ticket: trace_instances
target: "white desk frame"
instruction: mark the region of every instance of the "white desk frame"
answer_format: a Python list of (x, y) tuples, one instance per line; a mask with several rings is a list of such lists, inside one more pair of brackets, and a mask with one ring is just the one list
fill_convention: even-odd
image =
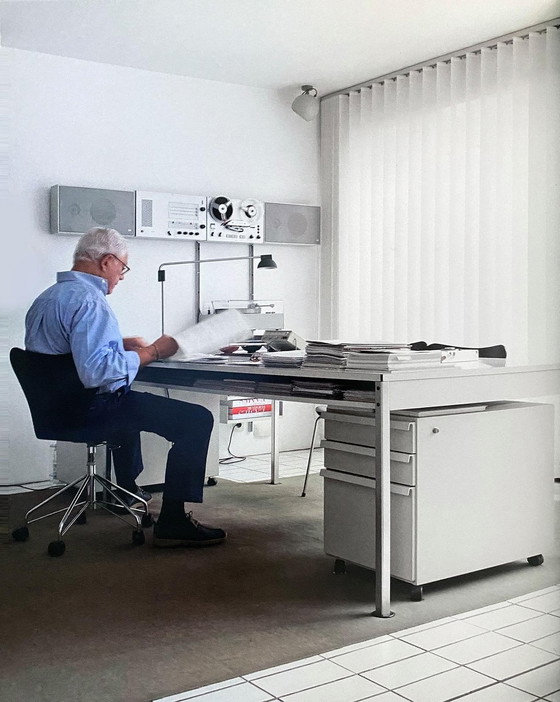
[[(337, 381), (342, 387), (358, 387), (375, 391), (375, 404), (328, 399), (310, 395), (266, 395), (274, 400), (297, 401), (328, 404), (333, 406), (374, 407), (376, 412), (375, 435), (377, 460), (376, 519), (376, 559), (375, 610), (372, 615), (384, 618), (392, 616), (390, 605), (390, 443), (389, 423), (391, 411), (414, 408), (510, 400), (560, 394), (560, 364), (533, 366), (506, 366), (503, 361), (488, 360), (475, 365), (466, 365), (462, 367), (440, 367), (419, 371), (400, 371), (392, 373), (321, 369), (317, 368), (305, 369), (265, 368), (259, 365), (218, 365), (172, 362), (159, 362), (141, 369), (137, 381), (142, 384), (185, 390), (191, 387), (196, 377), (215, 378), (218, 383), (226, 377), (251, 376), (253, 380), (294, 379)], [(272, 483), (278, 474), (278, 447), (275, 435), (277, 411), (275, 402), (272, 436)], [(229, 394), (227, 390), (195, 387), (194, 391), (224, 395)]]

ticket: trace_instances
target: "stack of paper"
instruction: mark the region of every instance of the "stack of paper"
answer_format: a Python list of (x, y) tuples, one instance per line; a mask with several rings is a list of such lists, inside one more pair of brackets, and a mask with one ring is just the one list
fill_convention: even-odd
[(261, 354), (261, 359), (265, 367), (299, 367), (301, 366), (305, 356), (305, 352), (302, 350), (296, 350), (292, 351), (266, 352)]
[(308, 395), (329, 398), (340, 398), (342, 393), (341, 388), (335, 383), (323, 381), (318, 381), (294, 380), (293, 383), (292, 393), (295, 395)]
[(270, 381), (259, 381), (257, 384), (257, 391), (264, 395), (284, 395), (289, 396), (292, 392), (292, 385), (291, 381), (280, 381), (276, 382)]
[(415, 351), (408, 349), (403, 350), (385, 351), (368, 351), (364, 350), (358, 351), (349, 351), (347, 357), (347, 368), (355, 370), (374, 370), (381, 371), (425, 369), (430, 367), (441, 366), (442, 355), (441, 350), (429, 350)]
[(256, 382), (252, 380), (239, 378), (240, 379), (231, 379), (227, 378), (223, 380), (224, 387), (228, 394), (236, 394), (242, 396), (254, 394), (256, 389)]
[(303, 367), (315, 367), (346, 368), (346, 343), (338, 341), (308, 341), (307, 344), (305, 358), (303, 362)]

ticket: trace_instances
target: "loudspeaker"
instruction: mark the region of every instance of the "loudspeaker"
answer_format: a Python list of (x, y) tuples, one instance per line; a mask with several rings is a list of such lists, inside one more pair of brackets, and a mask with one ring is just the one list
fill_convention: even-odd
[(281, 203), (271, 203), (265, 202), (265, 243), (282, 243), (312, 245), (320, 244), (320, 208), (315, 206)]
[(83, 234), (93, 227), (99, 226), (115, 229), (124, 236), (135, 236), (135, 198), (134, 191), (121, 191), (92, 188), (55, 185), (51, 189), (51, 232), (55, 234)]

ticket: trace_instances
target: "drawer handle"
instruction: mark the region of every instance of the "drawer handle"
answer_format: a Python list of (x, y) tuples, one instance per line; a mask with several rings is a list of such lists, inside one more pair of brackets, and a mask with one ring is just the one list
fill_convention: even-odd
[(432, 429), (432, 433), (436, 434), (440, 432), (440, 431), (438, 427), (435, 427)]

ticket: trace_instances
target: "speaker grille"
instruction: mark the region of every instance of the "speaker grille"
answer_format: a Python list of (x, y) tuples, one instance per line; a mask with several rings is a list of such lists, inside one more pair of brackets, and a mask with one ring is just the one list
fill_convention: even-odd
[(320, 243), (320, 208), (316, 206), (299, 205), (284, 203), (265, 203), (265, 242), (272, 243), (283, 243), (313, 245)]

